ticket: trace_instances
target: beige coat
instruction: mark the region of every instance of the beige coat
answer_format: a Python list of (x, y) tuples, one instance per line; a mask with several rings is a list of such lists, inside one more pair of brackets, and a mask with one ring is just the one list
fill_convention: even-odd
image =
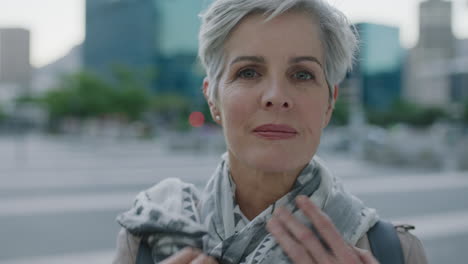
[[(404, 225), (397, 225), (396, 227), (401, 243), (405, 260), (405, 264), (427, 264), (427, 258), (421, 242), (417, 237), (410, 233)], [(140, 239), (130, 234), (125, 229), (121, 229), (118, 235), (117, 242), (117, 251), (112, 264), (134, 264), (136, 261)], [(358, 241), (356, 247), (370, 251), (370, 245), (366, 234)]]

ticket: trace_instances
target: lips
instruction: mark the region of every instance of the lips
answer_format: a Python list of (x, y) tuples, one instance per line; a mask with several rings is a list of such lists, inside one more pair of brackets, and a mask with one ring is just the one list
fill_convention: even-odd
[(295, 137), (298, 133), (295, 129), (287, 125), (279, 124), (267, 124), (258, 127), (253, 130), (253, 133), (258, 136), (266, 139), (273, 140), (280, 140), (289, 139)]

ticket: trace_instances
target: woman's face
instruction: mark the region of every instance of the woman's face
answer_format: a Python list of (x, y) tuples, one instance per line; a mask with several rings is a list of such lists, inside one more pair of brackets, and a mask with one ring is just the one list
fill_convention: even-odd
[(324, 73), (324, 57), (318, 25), (309, 17), (300, 13), (285, 13), (265, 23), (262, 15), (252, 15), (245, 18), (234, 30), (225, 44), (225, 53), (226, 57), (223, 74), (219, 86), (219, 98), (217, 108), (221, 117), (220, 123), (223, 128), (230, 156), (245, 166), (266, 172), (279, 173), (298, 170), (310, 161), (318, 147), (322, 130), (327, 124), (332, 113), (329, 101), (329, 92)]

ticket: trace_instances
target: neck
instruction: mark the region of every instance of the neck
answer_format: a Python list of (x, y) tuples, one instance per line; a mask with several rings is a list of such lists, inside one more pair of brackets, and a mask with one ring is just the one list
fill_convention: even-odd
[(236, 189), (235, 193), (236, 201), (244, 215), (250, 220), (254, 218), (266, 209), (272, 204), (290, 191), (298, 175), (303, 168), (300, 168), (285, 172), (269, 172), (250, 167), (243, 164), (230, 153), (229, 154), (229, 159), (231, 176), (236, 185)]

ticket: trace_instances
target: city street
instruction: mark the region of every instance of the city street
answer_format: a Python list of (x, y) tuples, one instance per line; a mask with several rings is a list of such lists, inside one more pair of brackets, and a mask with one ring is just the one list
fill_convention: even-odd
[[(175, 153), (166, 151), (161, 144), (148, 141), (87, 139), (34, 136), (0, 136), (0, 264), (17, 264), (30, 263), (41, 264), (110, 263), (114, 254), (115, 240), (119, 227), (115, 220), (117, 214), (129, 208), (133, 199), (138, 192), (167, 177), (178, 177), (202, 187), (219, 160), (219, 153)], [(456, 264), (468, 259), (466, 247), (468, 243), (468, 172), (426, 172), (415, 170), (380, 167), (344, 156), (327, 153), (321, 156), (327, 163), (333, 173), (343, 179), (348, 190), (364, 200), (368, 206), (376, 208), (383, 219), (416, 225), (415, 233), (423, 240), (430, 263)]]

